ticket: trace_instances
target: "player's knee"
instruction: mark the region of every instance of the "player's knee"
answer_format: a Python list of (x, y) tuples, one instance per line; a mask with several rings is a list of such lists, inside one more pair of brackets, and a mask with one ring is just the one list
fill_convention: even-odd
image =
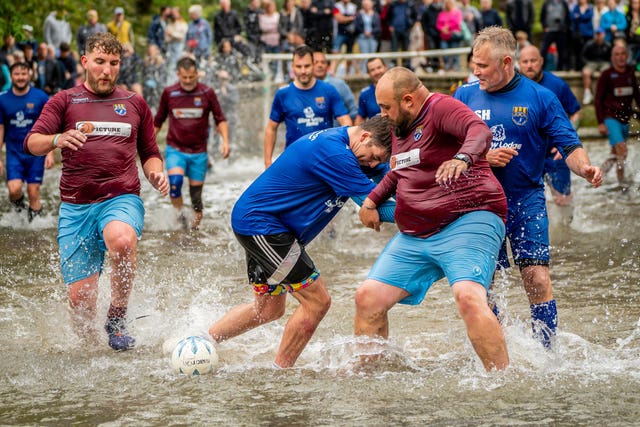
[(376, 291), (374, 287), (370, 286), (366, 282), (356, 290), (355, 297), (356, 312), (362, 315), (370, 316), (378, 313), (387, 312), (378, 301), (377, 295), (379, 295)]
[(628, 152), (627, 145), (627, 144), (623, 142), (615, 145), (614, 148), (615, 153), (618, 160), (626, 160)]
[(279, 319), (285, 314), (286, 308), (286, 304), (273, 301), (273, 303), (268, 303), (260, 306), (257, 311), (257, 317), (260, 323), (268, 323)]
[(181, 197), (182, 193), (181, 192), (182, 187), (184, 178), (183, 175), (169, 175), (170, 191), (170, 197), (175, 199)]
[(193, 210), (196, 212), (202, 212), (203, 208), (202, 195), (203, 185), (190, 185), (190, 188), (189, 188), (192, 206)]
[(481, 311), (488, 311), (488, 303), (486, 297), (483, 296), (475, 289), (476, 285), (467, 285), (454, 289), (454, 299), (460, 315), (464, 318), (477, 316), (483, 313)]

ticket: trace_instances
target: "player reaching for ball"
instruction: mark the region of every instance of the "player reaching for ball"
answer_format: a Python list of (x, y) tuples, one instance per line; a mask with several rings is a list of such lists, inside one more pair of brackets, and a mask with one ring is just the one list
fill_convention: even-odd
[[(220, 342), (282, 317), (285, 313), (287, 293), (291, 293), (300, 303), (287, 322), (275, 360), (277, 367), (292, 367), (331, 305), (324, 281), (305, 248), (326, 226), (350, 197), (360, 203), (375, 186), (360, 168), (367, 167), (374, 168), (388, 159), (391, 148), (390, 126), (387, 120), (378, 116), (358, 126), (327, 129), (311, 133), (301, 137), (283, 152), (271, 166), (257, 178), (241, 196), (233, 208), (231, 220), (235, 236), (246, 251), (248, 277), (254, 291), (254, 302), (236, 306), (210, 327), (209, 332), (215, 341)], [(393, 221), (394, 201), (380, 206), (382, 220)], [(379, 222), (373, 226), (379, 229)]]
[(105, 327), (109, 337), (109, 345), (118, 352), (133, 347), (135, 340), (128, 334), (125, 318), (135, 273), (137, 241), (142, 232), (145, 212), (140, 193), (140, 181), (135, 157), (139, 155), (145, 176), (154, 188), (164, 195), (168, 194), (169, 184), (163, 171), (163, 162), (156, 142), (151, 111), (140, 95), (115, 87), (121, 64), (122, 46), (112, 34), (98, 33), (89, 37), (86, 43), (86, 53), (81, 58), (81, 63), (86, 72), (85, 84), (58, 93), (46, 104), (41, 115), (24, 141), (24, 151), (36, 155), (43, 155), (60, 148), (63, 166), (60, 187), (61, 204), (59, 213), (58, 236), (60, 260), (63, 278), (68, 290), (68, 297), (76, 330), (83, 335), (90, 331), (92, 322), (95, 317), (98, 292), (98, 281), (104, 263), (104, 252), (108, 250), (112, 268), (111, 281), (111, 297)]

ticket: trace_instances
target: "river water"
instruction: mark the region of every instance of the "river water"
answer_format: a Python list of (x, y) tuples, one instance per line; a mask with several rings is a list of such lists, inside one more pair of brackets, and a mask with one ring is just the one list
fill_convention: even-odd
[[(221, 362), (216, 372), (195, 378), (173, 374), (166, 350), (177, 338), (206, 331), (209, 325), (235, 304), (251, 301), (252, 293), (246, 283), (243, 253), (229, 227), (229, 212), (238, 195), (262, 170), (261, 143), (239, 145), (230, 161), (217, 161), (204, 189), (205, 215), (201, 230), (193, 235), (178, 229), (170, 203), (144, 184), (143, 195), (147, 209), (145, 231), (139, 246), (138, 269), (129, 312), (138, 346), (130, 352), (117, 353), (110, 350), (103, 335), (97, 345), (79, 340), (69, 327), (69, 317), (58, 262), (56, 232), (59, 168), (46, 172), (43, 194), (44, 204), (49, 213), (32, 224), (8, 209), (6, 187), (0, 188), (0, 425), (320, 425), (638, 425), (640, 418), (640, 297), (638, 260), (640, 229), (636, 226), (639, 192), (635, 184), (627, 192), (611, 191), (615, 178), (609, 174), (604, 188), (595, 190), (575, 178), (573, 220), (567, 225), (568, 213), (551, 206), (552, 276), (560, 317), (557, 345), (553, 351), (545, 351), (530, 336), (529, 313), (517, 271), (508, 271), (496, 284), (511, 361), (507, 371), (487, 374), (473, 352), (445, 281), (436, 284), (419, 307), (397, 306), (391, 313), (391, 339), (379, 364), (365, 369), (357, 364), (359, 343), (353, 336), (354, 292), (385, 243), (394, 234), (394, 226), (386, 225), (379, 235), (359, 225), (355, 205), (347, 205), (334, 221), (332, 236), (325, 233), (308, 247), (327, 284), (333, 299), (333, 306), (294, 368), (274, 371), (271, 366), (286, 319), (296, 305), (291, 297), (285, 318), (217, 346)], [(99, 316), (95, 325), (100, 331), (108, 304), (108, 274), (100, 279)], [(609, 148), (603, 140), (585, 144), (595, 164), (603, 161)], [(239, 132), (239, 139), (262, 141), (257, 137)]]

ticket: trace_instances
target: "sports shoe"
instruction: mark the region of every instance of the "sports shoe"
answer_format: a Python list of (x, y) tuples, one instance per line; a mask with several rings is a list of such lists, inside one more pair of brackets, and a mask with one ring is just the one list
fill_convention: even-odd
[(27, 209), (27, 205), (26, 205), (24, 196), (23, 195), (20, 199), (16, 200), (11, 200), (12, 205), (13, 204), (15, 212), (19, 213)]
[(42, 212), (42, 209), (38, 210), (33, 210), (33, 209), (29, 207), (28, 210), (28, 222), (31, 223), (36, 216), (41, 216)]
[(123, 318), (116, 317), (108, 319), (104, 326), (109, 338), (109, 346), (116, 351), (125, 351), (134, 347), (135, 343), (135, 339), (129, 335)]
[(591, 103), (593, 101), (593, 97), (591, 91), (588, 89), (587, 88), (584, 92), (583, 99), (583, 105), (587, 105)]

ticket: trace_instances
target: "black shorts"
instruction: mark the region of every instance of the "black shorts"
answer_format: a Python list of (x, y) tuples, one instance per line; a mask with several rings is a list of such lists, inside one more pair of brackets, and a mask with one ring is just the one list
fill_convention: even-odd
[(294, 235), (290, 233), (282, 233), (271, 235), (263, 235), (249, 236), (236, 234), (234, 235), (246, 251), (248, 277), (256, 292), (262, 294), (268, 293), (274, 295), (286, 292), (292, 292), (308, 286), (318, 277), (318, 273), (312, 260), (301, 245), (297, 241)]

